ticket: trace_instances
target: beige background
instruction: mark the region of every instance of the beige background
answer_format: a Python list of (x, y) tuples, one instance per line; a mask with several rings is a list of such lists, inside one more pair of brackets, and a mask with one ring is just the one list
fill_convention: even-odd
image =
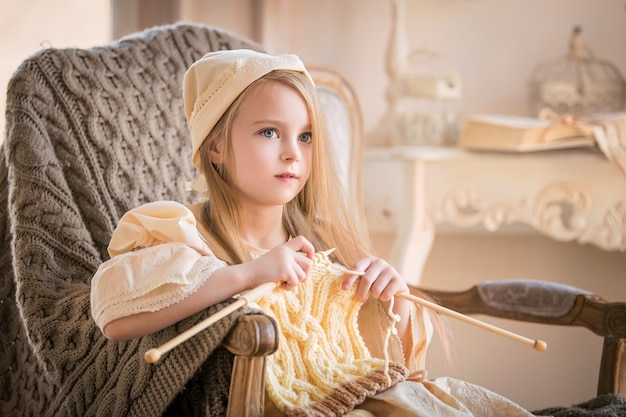
[[(527, 113), (527, 84), (533, 68), (540, 62), (564, 54), (572, 25), (583, 25), (585, 39), (597, 56), (611, 60), (626, 74), (626, 13), (624, 0), (409, 0), (407, 10), (408, 42), (411, 48), (426, 47), (439, 51), (460, 71), (463, 84), (463, 108), (465, 112)], [(384, 0), (197, 0), (172, 1), (179, 8), (175, 11), (149, 7), (149, 0), (114, 1), (118, 8), (148, 8), (157, 21), (168, 16), (220, 26), (259, 40), (272, 52), (297, 52), (305, 62), (333, 66), (349, 78), (360, 97), (367, 131), (371, 133), (387, 107), (384, 94), (387, 82), (384, 65), (389, 30), (390, 12), (389, 2)], [(541, 353), (467, 325), (451, 322), (455, 343), (452, 364), (447, 364), (438, 343), (433, 346), (429, 368), (431, 377), (448, 375), (486, 386), (532, 409), (554, 405), (567, 405), (594, 397), (601, 343), (598, 338), (586, 331), (495, 322), (499, 326), (549, 343), (548, 352)], [(578, 286), (601, 294), (610, 300), (626, 300), (626, 256), (622, 253), (607, 253), (587, 245), (555, 242), (539, 236), (518, 237), (487, 235), (476, 237), (452, 234), (437, 237), (424, 274), (424, 286), (443, 288), (463, 288), (485, 279), (526, 278), (552, 280)], [(0, 0), (0, 81), (3, 91), (9, 76), (21, 61), (44, 45), (59, 47), (101, 45), (109, 40), (111, 23), (108, 0)], [(135, 13), (127, 13), (115, 33), (139, 29), (143, 24)], [(385, 254), (392, 237), (383, 234), (373, 237), (381, 255)]]
[(3, 133), (0, 142), (4, 141), (4, 119), (6, 87), (10, 77), (20, 63), (30, 55), (42, 48), (49, 47), (86, 47), (103, 44), (110, 39), (110, 16), (108, 0), (0, 0), (0, 90), (2, 94), (0, 102), (0, 129)]

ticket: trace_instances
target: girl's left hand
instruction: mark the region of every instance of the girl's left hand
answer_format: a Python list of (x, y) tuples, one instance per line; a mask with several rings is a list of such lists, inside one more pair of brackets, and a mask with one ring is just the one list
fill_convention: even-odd
[(359, 260), (351, 269), (358, 271), (364, 271), (365, 275), (346, 275), (342, 284), (342, 288), (346, 290), (351, 289), (355, 282), (359, 279), (356, 295), (361, 302), (365, 302), (368, 298), (370, 294), (384, 302), (391, 300), (395, 293), (400, 292), (410, 292), (406, 282), (391, 265), (382, 259), (370, 256)]

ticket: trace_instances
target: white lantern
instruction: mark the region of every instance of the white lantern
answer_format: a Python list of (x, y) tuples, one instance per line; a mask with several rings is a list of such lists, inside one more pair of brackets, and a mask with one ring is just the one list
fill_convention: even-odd
[(535, 70), (530, 85), (531, 112), (536, 115), (544, 108), (549, 108), (559, 114), (569, 114), (577, 116), (587, 116), (593, 114), (619, 112), (624, 110), (625, 92), (625, 81), (618, 68), (609, 61), (595, 58), (590, 50), (586, 48), (582, 39), (582, 30), (577, 25), (574, 29), (570, 39), (569, 52), (560, 58), (540, 64)]

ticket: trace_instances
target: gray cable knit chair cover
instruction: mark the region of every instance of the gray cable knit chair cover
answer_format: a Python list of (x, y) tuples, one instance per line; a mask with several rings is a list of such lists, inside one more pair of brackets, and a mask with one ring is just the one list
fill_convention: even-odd
[[(187, 202), (193, 197), (184, 191), (184, 183), (193, 177), (182, 98), (182, 78), (187, 66), (211, 50), (240, 48), (261, 49), (258, 45), (219, 29), (191, 24), (180, 24), (151, 29), (103, 47), (88, 49), (43, 49), (21, 64), (9, 83), (6, 111), (7, 128), (0, 164), (1, 243), (0, 256), (0, 416), (102, 416), (225, 415), (233, 356), (219, 345), (238, 315), (252, 312), (248, 308), (230, 316), (166, 355), (156, 366), (145, 363), (142, 353), (163, 343), (227, 304), (219, 305), (154, 335), (126, 342), (112, 342), (103, 337), (90, 316), (90, 276), (108, 256), (106, 250), (113, 229), (124, 212), (145, 202), (166, 199)], [(189, 405), (196, 409), (183, 411)]]

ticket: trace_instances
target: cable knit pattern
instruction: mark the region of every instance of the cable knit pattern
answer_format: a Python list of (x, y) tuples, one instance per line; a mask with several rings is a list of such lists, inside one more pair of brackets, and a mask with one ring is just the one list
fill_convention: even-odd
[[(128, 342), (112, 342), (103, 337), (90, 316), (90, 279), (97, 268), (108, 256), (105, 250), (121, 214), (146, 202), (158, 200), (190, 201), (183, 184), (195, 175), (190, 159), (191, 148), (183, 110), (182, 77), (187, 67), (210, 50), (238, 48), (262, 49), (257, 45), (220, 30), (189, 23), (149, 29), (104, 47), (88, 49), (45, 49), (31, 56), (20, 66), (9, 83), (6, 114), (7, 129), (0, 162), (0, 199), (1, 209), (0, 292), (0, 416), (161, 416), (184, 386), (188, 392), (195, 392), (187, 381), (203, 380), (206, 404), (192, 403), (205, 415), (223, 415), (227, 401), (230, 364), (221, 348), (218, 355), (212, 355), (238, 315), (252, 311), (248, 308), (230, 316), (167, 355), (158, 365), (145, 364), (142, 354), (220, 309), (221, 304), (156, 334)], [(177, 400), (172, 407), (186, 402)]]
[(357, 285), (350, 290), (341, 289), (342, 278), (348, 271), (341, 265), (331, 263), (324, 252), (316, 253), (315, 261), (309, 278), (292, 291), (276, 290), (257, 301), (261, 308), (276, 319), (281, 330), (278, 351), (268, 358), (267, 369), (266, 389), (274, 404), (288, 416), (307, 416), (330, 417), (342, 416), (366, 399), (405, 379), (410, 373), (403, 364), (385, 361), (371, 356), (358, 330), (358, 316), (362, 303), (355, 297)]

